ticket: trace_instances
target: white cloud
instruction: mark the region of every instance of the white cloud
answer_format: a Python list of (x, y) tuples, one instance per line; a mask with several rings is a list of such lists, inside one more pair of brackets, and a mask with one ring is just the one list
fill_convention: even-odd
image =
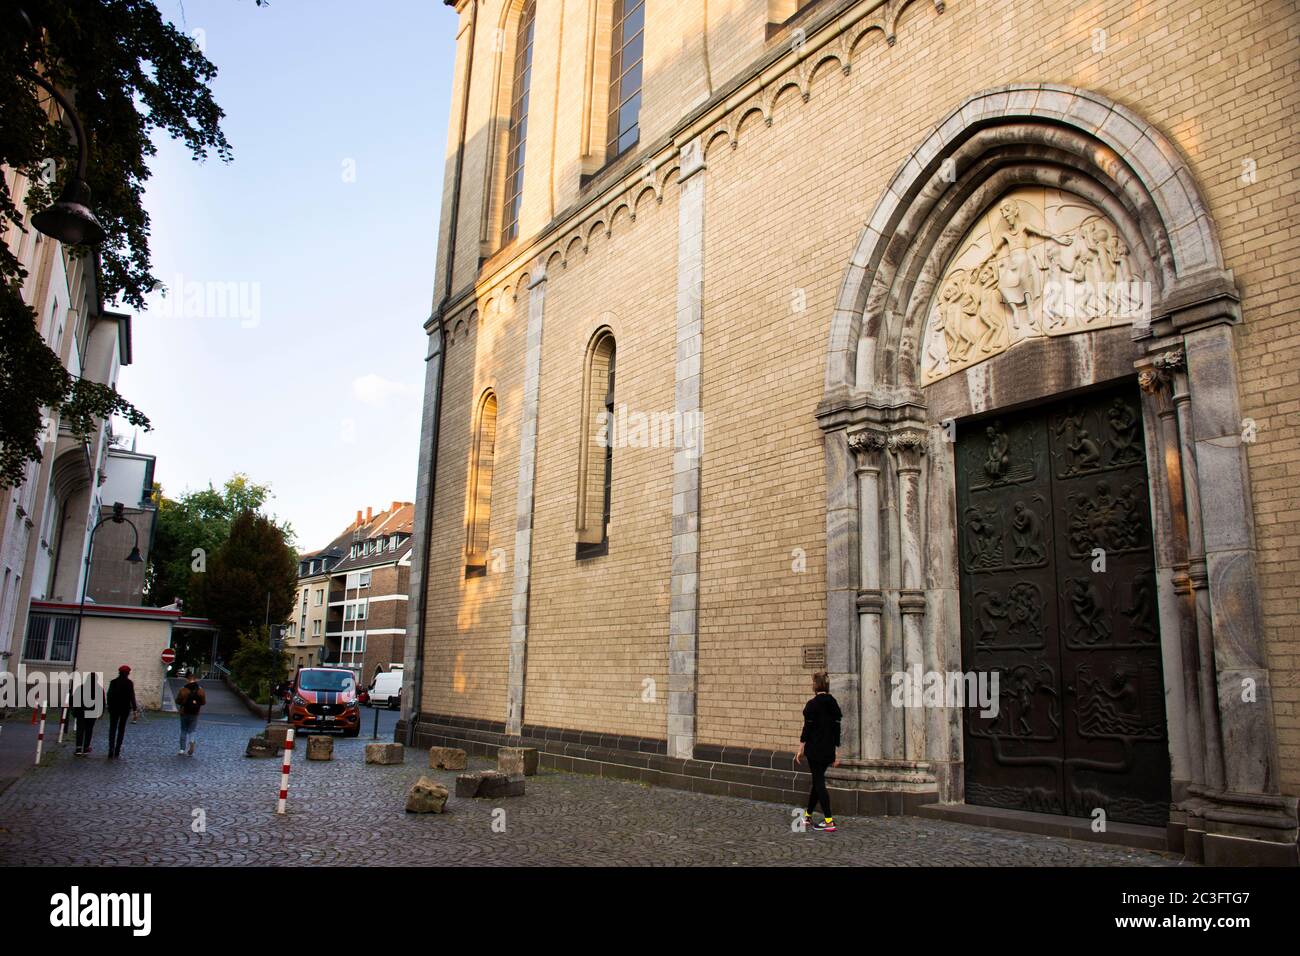
[(419, 397), (419, 386), (388, 380), (376, 374), (372, 373), (356, 379), (353, 383), (353, 392), (355, 397), (362, 402), (377, 408), (386, 406), (390, 400), (405, 401)]

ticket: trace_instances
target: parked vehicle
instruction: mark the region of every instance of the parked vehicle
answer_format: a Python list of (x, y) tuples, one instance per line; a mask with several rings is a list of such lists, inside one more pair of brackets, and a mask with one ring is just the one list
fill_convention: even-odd
[(403, 673), (402, 669), (398, 668), (377, 674), (369, 690), (369, 703), (373, 706), (386, 706), (390, 709), (396, 709), (400, 707)]
[(337, 731), (348, 737), (356, 737), (360, 729), (360, 716), (356, 680), (351, 670), (338, 668), (303, 668), (298, 672), (289, 704), (288, 721), (298, 730)]

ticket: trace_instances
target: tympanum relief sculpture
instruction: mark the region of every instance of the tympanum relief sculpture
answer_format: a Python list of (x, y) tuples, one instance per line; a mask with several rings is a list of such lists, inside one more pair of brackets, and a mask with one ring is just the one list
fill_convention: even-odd
[(923, 350), (922, 384), (929, 384), (1007, 350), (1022, 341), (1036, 337), (1065, 335), (1121, 324), (1134, 324), (1150, 314), (1145, 279), (1118, 229), (1098, 208), (1070, 193), (1043, 187), (1024, 187), (1007, 193), (985, 213), (964, 238), (938, 286), (926, 320)]

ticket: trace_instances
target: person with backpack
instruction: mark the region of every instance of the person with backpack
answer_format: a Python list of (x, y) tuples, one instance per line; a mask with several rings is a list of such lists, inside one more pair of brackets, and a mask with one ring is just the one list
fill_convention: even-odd
[(123, 664), (118, 669), (118, 677), (109, 682), (107, 694), (107, 706), (109, 717), (109, 746), (108, 757), (111, 759), (120, 757), (122, 743), (128, 716), (133, 715), (138, 720), (140, 711), (134, 691), (134, 686), (129, 677), (131, 669), (129, 665)]
[(179, 755), (193, 756), (196, 745), (196, 729), (200, 710), (206, 703), (206, 696), (193, 669), (187, 672), (187, 683), (177, 694), (176, 701), (180, 714), (181, 726)]
[(840, 745), (841, 709), (829, 690), (829, 678), (826, 672), (819, 671), (813, 675), (814, 696), (803, 708), (803, 726), (796, 762), (802, 764), (807, 757), (812, 779), (809, 801), (804, 816), (805, 828), (811, 823), (812, 813), (820, 803), (823, 821), (811, 826), (816, 831), (835, 832), (829, 793), (825, 783), (825, 773), (829, 767), (839, 765), (835, 749)]

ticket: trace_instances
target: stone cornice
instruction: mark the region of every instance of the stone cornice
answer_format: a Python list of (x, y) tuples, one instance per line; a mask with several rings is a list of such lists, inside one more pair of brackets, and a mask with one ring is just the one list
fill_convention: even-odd
[(885, 427), (911, 422), (916, 423), (924, 421), (926, 404), (920, 391), (909, 387), (881, 385), (867, 390), (846, 389), (823, 400), (815, 412), (822, 430), (827, 431), (870, 425)]

